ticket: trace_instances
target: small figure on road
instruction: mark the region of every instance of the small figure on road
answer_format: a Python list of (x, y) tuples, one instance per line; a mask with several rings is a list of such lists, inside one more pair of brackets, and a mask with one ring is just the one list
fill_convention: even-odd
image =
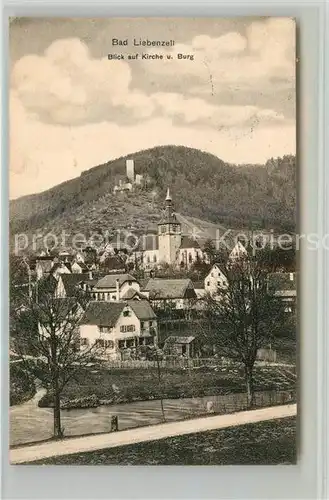
[(111, 419), (111, 432), (115, 432), (118, 431), (118, 416), (112, 416)]
[(206, 406), (207, 413), (213, 413), (214, 411), (214, 405), (213, 401), (207, 401)]

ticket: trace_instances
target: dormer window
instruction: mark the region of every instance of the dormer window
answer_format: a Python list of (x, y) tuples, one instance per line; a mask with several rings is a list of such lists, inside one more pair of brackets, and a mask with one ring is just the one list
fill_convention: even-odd
[(131, 314), (130, 310), (128, 309), (123, 311), (123, 316), (125, 317), (129, 317)]

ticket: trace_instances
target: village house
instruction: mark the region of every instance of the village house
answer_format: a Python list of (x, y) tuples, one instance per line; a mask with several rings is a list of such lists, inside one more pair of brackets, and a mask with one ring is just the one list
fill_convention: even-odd
[(77, 251), (75, 255), (75, 261), (78, 263), (83, 263), (84, 265), (85, 261), (85, 257), (83, 253), (84, 252), (78, 251)]
[(169, 304), (173, 306), (176, 309), (186, 309), (191, 307), (197, 299), (193, 284), (190, 279), (163, 279), (151, 278), (147, 283), (143, 289), (142, 292), (150, 301), (153, 306), (164, 307)]
[(33, 266), (35, 271), (37, 280), (39, 280), (47, 276), (50, 272), (56, 262), (58, 262), (58, 258), (53, 256), (47, 255), (41, 255), (36, 257), (35, 262)]
[(275, 295), (282, 298), (282, 300), (285, 306), (285, 312), (290, 313), (294, 313), (296, 309), (297, 299), (297, 278), (296, 273), (286, 273), (279, 272), (275, 273), (271, 273), (268, 277), (268, 282), (269, 290), (275, 290)]
[[(78, 320), (82, 317), (84, 311), (81, 305), (73, 298), (56, 298), (49, 305), (49, 307), (40, 311), (41, 317), (38, 323), (38, 331), (41, 338), (47, 338), (50, 334), (62, 335), (64, 331), (67, 335), (71, 335), (70, 328), (72, 327), (72, 332), (76, 335), (77, 347), (79, 342), (79, 328), (76, 324)], [(71, 319), (71, 327), (70, 326), (70, 317)]]
[(125, 273), (126, 269), (125, 262), (121, 256), (117, 255), (112, 255), (114, 256), (107, 256), (102, 260), (102, 264), (101, 268), (107, 272), (112, 274), (115, 273)]
[(88, 271), (88, 267), (86, 266), (84, 262), (74, 259), (71, 264), (67, 266), (71, 271), (73, 273), (75, 273), (80, 274), (85, 273)]
[(86, 349), (95, 343), (99, 343), (105, 350), (106, 357), (113, 359), (121, 359), (122, 352), (127, 349), (136, 349), (140, 346), (149, 345), (157, 345), (157, 318), (150, 304), (147, 300), (125, 302), (121, 301), (117, 302), (113, 301), (94, 301), (90, 302), (80, 322), (80, 341), (82, 349)]
[(193, 281), (193, 284), (196, 295), (199, 300), (204, 299), (206, 295), (205, 286), (205, 285), (204, 281)]
[(244, 245), (240, 242), (242, 241), (237, 241), (235, 245), (229, 255), (228, 260), (228, 264), (235, 261), (243, 258), (248, 257), (248, 252)]
[(218, 263), (215, 263), (212, 267), (210, 271), (207, 275), (204, 280), (204, 289), (206, 294), (210, 294), (212, 296), (217, 295), (221, 289), (225, 290), (228, 282), (226, 277), (223, 272), (222, 272)]
[(92, 293), (92, 297), (94, 300), (109, 301), (118, 301), (131, 289), (140, 292), (140, 284), (132, 275), (128, 274), (109, 274), (98, 280), (98, 282), (93, 286)]
[(88, 281), (90, 277), (89, 273), (73, 273), (69, 274), (64, 274), (60, 275), (57, 281), (54, 293), (55, 297), (60, 298), (72, 297), (76, 296), (80, 288), (81, 290), (85, 289), (84, 284)]
[(35, 266), (35, 271), (37, 280), (40, 280), (49, 276), (53, 276), (56, 280), (60, 274), (67, 274), (71, 273), (70, 266), (67, 264), (58, 260), (58, 258), (49, 257), (51, 258), (37, 258)]

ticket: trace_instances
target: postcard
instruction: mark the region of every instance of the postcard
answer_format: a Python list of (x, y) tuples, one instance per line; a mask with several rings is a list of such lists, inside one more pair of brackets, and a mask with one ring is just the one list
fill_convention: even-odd
[(10, 211), (10, 460), (12, 464), (73, 465), (248, 465), (296, 463), (297, 369), (297, 265), (298, 239), (296, 221), (296, 87), (295, 20), (270, 17), (203, 18), (52, 18), (14, 17), (10, 19), (9, 143)]

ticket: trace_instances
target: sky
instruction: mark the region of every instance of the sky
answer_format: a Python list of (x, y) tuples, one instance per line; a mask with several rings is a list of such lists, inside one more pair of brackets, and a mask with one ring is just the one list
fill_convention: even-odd
[[(10, 24), (10, 99), (9, 109), (10, 131), (10, 198), (42, 191), (78, 175), (85, 170), (121, 156), (159, 145), (174, 144), (197, 148), (212, 153), (227, 162), (238, 164), (264, 163), (270, 158), (296, 152), (295, 93), (295, 23), (290, 18), (247, 18), (153, 19), (13, 18)], [(133, 38), (147, 40), (174, 40), (174, 47), (133, 47)], [(163, 54), (163, 60), (141, 60), (141, 54)], [(112, 46), (112, 38), (128, 39), (128, 46)], [(108, 60), (108, 54), (124, 54), (124, 60)], [(194, 59), (178, 59), (178, 54), (192, 55)], [(138, 60), (128, 60), (128, 54), (139, 54)]]

